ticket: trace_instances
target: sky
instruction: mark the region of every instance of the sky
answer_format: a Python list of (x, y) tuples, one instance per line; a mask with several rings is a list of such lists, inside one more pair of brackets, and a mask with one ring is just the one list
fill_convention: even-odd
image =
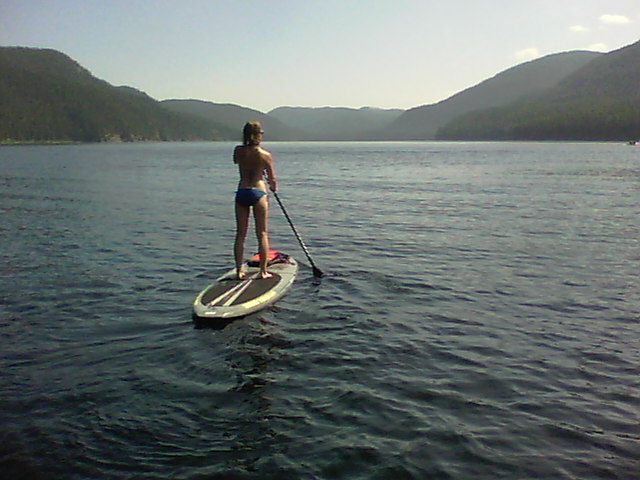
[(0, 45), (51, 48), (67, 54), (97, 77), (115, 85), (129, 85), (159, 100), (178, 98), (237, 104), (264, 112), (280, 106), (409, 108), (441, 101), (510, 67), (550, 54), (573, 50), (612, 51), (640, 40), (640, 0), (196, 0), (0, 0)]

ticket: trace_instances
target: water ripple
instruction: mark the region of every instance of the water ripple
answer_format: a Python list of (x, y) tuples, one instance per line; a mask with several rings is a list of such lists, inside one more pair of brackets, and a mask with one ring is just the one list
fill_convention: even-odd
[(638, 255), (636, 235), (637, 159), (613, 145), (481, 144), (290, 144), (275, 144), (287, 206), (325, 277), (315, 280), (287, 223), (274, 208), (271, 218), (272, 244), (295, 254), (304, 263), (294, 288), (274, 307), (217, 329), (194, 328), (189, 307), (196, 293), (230, 266), (234, 226), (230, 205), (236, 171), (216, 167), (212, 178), (212, 162), (228, 162), (231, 144), (207, 144), (46, 147), (0, 150), (3, 225), (0, 229), (0, 342), (0, 468), (6, 478), (43, 479), (375, 479), (404, 478), (633, 479), (640, 470), (638, 420), (640, 408)]

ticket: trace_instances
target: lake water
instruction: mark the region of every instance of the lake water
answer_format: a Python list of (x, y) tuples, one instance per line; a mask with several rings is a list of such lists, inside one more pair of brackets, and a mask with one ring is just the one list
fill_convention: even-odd
[[(640, 474), (640, 242), (640, 149), (616, 144), (450, 143), (267, 143), (277, 160), (281, 185), (280, 196), (318, 266), (327, 274), (317, 281), (275, 201), (271, 210), (272, 245), (305, 263), (292, 290), (273, 307), (220, 329), (198, 328), (191, 319), (191, 301), (213, 279), (231, 267), (234, 226), (232, 203), (237, 173), (231, 161), (231, 143), (190, 143), (11, 147), (0, 148), (0, 272), (2, 276), (0, 315), (0, 478), (5, 479), (506, 479), (637, 479)], [(253, 233), (247, 247), (255, 252)]]

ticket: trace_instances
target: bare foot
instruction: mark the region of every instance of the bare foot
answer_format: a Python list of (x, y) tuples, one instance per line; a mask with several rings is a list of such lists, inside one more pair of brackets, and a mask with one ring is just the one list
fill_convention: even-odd
[(237, 270), (237, 278), (238, 280), (242, 280), (245, 279), (246, 275), (246, 272), (243, 270), (245, 269), (241, 269)]
[(271, 273), (267, 272), (261, 272), (260, 277), (263, 279), (271, 278), (274, 276)]

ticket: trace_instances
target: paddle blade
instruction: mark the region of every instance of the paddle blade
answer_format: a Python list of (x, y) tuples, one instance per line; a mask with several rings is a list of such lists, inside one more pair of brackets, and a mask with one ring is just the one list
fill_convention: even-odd
[(320, 278), (324, 275), (322, 271), (314, 265), (312, 267), (314, 277), (319, 278)]

